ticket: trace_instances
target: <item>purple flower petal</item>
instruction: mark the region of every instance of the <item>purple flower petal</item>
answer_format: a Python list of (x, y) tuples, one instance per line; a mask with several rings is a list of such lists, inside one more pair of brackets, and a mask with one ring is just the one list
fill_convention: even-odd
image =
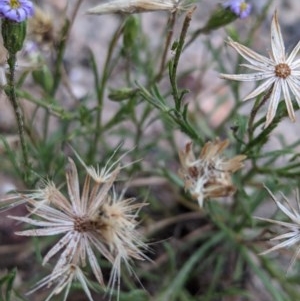
[[(34, 8), (32, 2), (28, 0), (17, 0), (13, 1), (9, 0), (4, 0), (0, 1), (0, 15), (2, 18), (6, 18), (13, 21), (17, 22), (21, 22), (25, 21), (29, 17), (33, 16), (34, 12)], [(19, 4), (17, 6), (17, 8), (15, 4)]]
[(228, 0), (230, 1), (226, 1), (223, 5), (224, 8), (228, 8), (240, 18), (242, 19), (248, 17), (251, 11), (251, 4), (247, 3), (243, 0)]

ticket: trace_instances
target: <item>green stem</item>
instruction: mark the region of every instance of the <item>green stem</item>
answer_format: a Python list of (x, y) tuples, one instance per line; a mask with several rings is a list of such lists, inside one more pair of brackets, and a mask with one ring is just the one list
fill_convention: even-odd
[(16, 54), (9, 54), (8, 63), (9, 67), (8, 82), (8, 86), (6, 89), (6, 93), (13, 107), (16, 119), (18, 130), (19, 135), (23, 158), (24, 170), (22, 175), (25, 182), (27, 182), (29, 178), (30, 163), (29, 163), (27, 146), (24, 134), (24, 120), (22, 110), (16, 94), (15, 81), (15, 72), (16, 58)]
[(91, 147), (88, 155), (89, 161), (93, 161), (97, 150), (98, 142), (99, 144), (99, 139), (103, 131), (102, 124), (103, 102), (105, 89), (106, 87), (106, 83), (109, 77), (110, 73), (111, 62), (113, 51), (123, 31), (125, 22), (122, 22), (121, 24), (114, 34), (108, 48), (107, 54), (104, 65), (102, 75), (100, 82), (99, 82), (96, 63), (92, 60), (93, 67), (95, 76), (95, 88), (97, 92), (97, 109), (96, 124), (96, 128), (93, 140), (93, 143), (91, 143)]
[(51, 96), (54, 97), (61, 81), (62, 72), (63, 60), (67, 44), (74, 21), (77, 14), (80, 6), (83, 0), (78, 0), (75, 6), (72, 16), (70, 20), (66, 19), (65, 23), (60, 34), (60, 38), (57, 47), (56, 47), (58, 50), (55, 63), (54, 70), (53, 74), (54, 82), (51, 93)]
[(259, 100), (256, 101), (251, 111), (251, 112), (248, 124), (248, 133), (249, 141), (252, 141), (255, 128), (253, 125), (255, 117), (260, 108), (261, 108), (270, 97), (271, 94), (274, 86), (274, 83), (264, 96), (261, 101)]
[(155, 81), (156, 83), (160, 81), (163, 75), (165, 68), (167, 56), (171, 42), (173, 34), (175, 24), (176, 20), (177, 13), (175, 10), (170, 16), (168, 22), (168, 31), (165, 43), (165, 45), (163, 53), (159, 71), (156, 77), (155, 76)]
[[(63, 71), (63, 61), (66, 48), (67, 44), (74, 21), (80, 7), (83, 1), (84, 0), (78, 0), (74, 5), (74, 9), (72, 15), (70, 19), (66, 19), (61, 31), (59, 40), (56, 46), (57, 52), (55, 62), (53, 73), (53, 77), (54, 81), (50, 95), (51, 98), (55, 96), (61, 82)], [(48, 110), (46, 110), (45, 114), (43, 130), (43, 138), (45, 142), (48, 136), (50, 115)]]
[(194, 7), (190, 10), (189, 10), (185, 18), (176, 50), (174, 58), (170, 66), (170, 81), (172, 88), (172, 93), (174, 98), (176, 111), (180, 111), (181, 107), (182, 93), (180, 96), (178, 90), (176, 78), (178, 65), (180, 57), (181, 54), (184, 46), (186, 36), (192, 17), (193, 12), (195, 11), (196, 7)]
[(64, 110), (64, 108), (60, 106), (54, 98), (49, 97), (42, 100), (37, 98), (35, 98), (29, 93), (25, 91), (17, 90), (16, 92), (18, 97), (24, 98), (34, 104), (45, 109), (46, 110), (48, 114), (52, 115), (62, 120), (72, 120), (77, 119), (79, 118), (77, 113), (75, 111), (75, 113)]

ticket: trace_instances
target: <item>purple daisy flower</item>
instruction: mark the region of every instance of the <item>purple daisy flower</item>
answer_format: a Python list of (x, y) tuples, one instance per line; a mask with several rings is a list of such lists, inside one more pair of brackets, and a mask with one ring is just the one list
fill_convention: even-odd
[(249, 16), (252, 7), (251, 4), (248, 3), (242, 0), (229, 0), (231, 1), (226, 1), (223, 5), (223, 7), (228, 8), (240, 18), (243, 19)]
[(29, 17), (33, 16), (34, 12), (34, 8), (32, 2), (28, 0), (0, 0), (0, 16), (3, 18), (9, 19), (9, 20), (17, 22), (21, 22), (25, 21)]

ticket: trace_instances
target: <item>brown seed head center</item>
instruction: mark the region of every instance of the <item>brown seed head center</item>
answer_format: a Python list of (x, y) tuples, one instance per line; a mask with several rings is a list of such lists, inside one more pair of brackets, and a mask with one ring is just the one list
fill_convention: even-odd
[(275, 74), (276, 76), (284, 79), (288, 77), (291, 73), (291, 69), (290, 69), (289, 65), (288, 65), (284, 63), (281, 63), (275, 66)]
[(188, 168), (188, 172), (190, 177), (194, 179), (197, 179), (199, 175), (199, 171), (197, 167), (196, 166), (192, 166)]
[(87, 232), (95, 230), (97, 225), (96, 226), (96, 222), (83, 217), (76, 217), (74, 220), (74, 230), (81, 233), (83, 232)]

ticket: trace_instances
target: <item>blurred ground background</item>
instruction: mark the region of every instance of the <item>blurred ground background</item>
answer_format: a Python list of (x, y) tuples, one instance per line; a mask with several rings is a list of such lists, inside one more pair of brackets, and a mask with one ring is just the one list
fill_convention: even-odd
[[(93, 77), (87, 65), (88, 48), (93, 49), (100, 71), (103, 65), (107, 50), (106, 46), (111, 38), (112, 34), (117, 27), (122, 17), (116, 16), (89, 16), (85, 14), (86, 10), (100, 3), (100, 1), (87, 0), (83, 2), (73, 26), (64, 61), (70, 79), (69, 88), (76, 98), (84, 97), (93, 87)], [(191, 68), (195, 70), (185, 78), (181, 79), (181, 86), (190, 90), (187, 99), (191, 107), (196, 104), (201, 106), (204, 111), (210, 112), (214, 110), (212, 121), (212, 126), (217, 125), (229, 113), (232, 103), (226, 83), (218, 78), (218, 72), (212, 64), (205, 74), (199, 71), (205, 63), (211, 59), (204, 45), (205, 41), (209, 37), (201, 36), (185, 51), (180, 60), (180, 68), (187, 70)], [(288, 52), (300, 39), (300, 1), (290, 0), (273, 0), (266, 19), (256, 34), (251, 47), (256, 51), (265, 55), (270, 48), (270, 23), (274, 10), (277, 9), (282, 30)], [(8, 219), (0, 218), (0, 271), (20, 263), (25, 260), (27, 270), (30, 266), (29, 255), (26, 251), (20, 252), (20, 244), (24, 250), (25, 240), (12, 234), (11, 227), (12, 222)], [(160, 38), (164, 32), (167, 20), (167, 13), (148, 13), (141, 15), (142, 26), (149, 38), (149, 44), (156, 48), (160, 42)], [(5, 135), (12, 144), (18, 145), (14, 117), (8, 101), (2, 92), (0, 99), (0, 134)], [(60, 28), (65, 14), (70, 15), (73, 9), (72, 4), (76, 1), (53, 0), (51, 1), (39, 1), (41, 6), (52, 19), (54, 28)], [(197, 9), (193, 17), (190, 29), (191, 32), (203, 26), (207, 20), (210, 13), (220, 1), (208, 0), (203, 0), (196, 3)], [(1, 172), (2, 167), (7, 165), (0, 159), (0, 195), (14, 189), (23, 189), (22, 184), (6, 173)], [(244, 20), (238, 20), (233, 24), (241, 34), (246, 33), (250, 22), (255, 21), (256, 13), (260, 11), (266, 2), (265, 0), (252, 0), (253, 10), (250, 17)], [(292, 123), (287, 118), (277, 130), (279, 134), (284, 134), (289, 141), (295, 140), (299, 134), (299, 127)], [(221, 46), (226, 38), (226, 32), (222, 28), (210, 34), (209, 38), (214, 45)], [(61, 91), (59, 97), (66, 108), (72, 108), (74, 104), (69, 92)], [(224, 104), (215, 111), (214, 101), (216, 93), (222, 95), (228, 99)], [(118, 72), (114, 72), (113, 77), (110, 81), (110, 86), (115, 89), (123, 83)], [(114, 114), (114, 103), (106, 102), (105, 110), (107, 118)], [(26, 114), (29, 118), (34, 107), (30, 104), (24, 102)], [(184, 13), (178, 20), (174, 37), (178, 36)], [(186, 139), (179, 133), (177, 139), (180, 148), (184, 145)], [(155, 126), (147, 131), (147, 135), (153, 136), (160, 129)], [(270, 138), (270, 145), (276, 148), (277, 138)], [(46, 46), (42, 51), (46, 58), (49, 54)], [(33, 94), (35, 88), (29, 81), (28, 86)], [(243, 107), (244, 113), (252, 106), (251, 105)], [(6, 55), (2, 55), (0, 63), (4, 63)], [(298, 111), (296, 122), (300, 123), (300, 116)], [(66, 13), (65, 9), (67, 1), (70, 4)], [(250, 87), (245, 84), (245, 95)], [(20, 208), (13, 213), (19, 215), (18, 210), (24, 210)], [(0, 154), (4, 151), (0, 146)], [(29, 40), (35, 38), (29, 36)]]

